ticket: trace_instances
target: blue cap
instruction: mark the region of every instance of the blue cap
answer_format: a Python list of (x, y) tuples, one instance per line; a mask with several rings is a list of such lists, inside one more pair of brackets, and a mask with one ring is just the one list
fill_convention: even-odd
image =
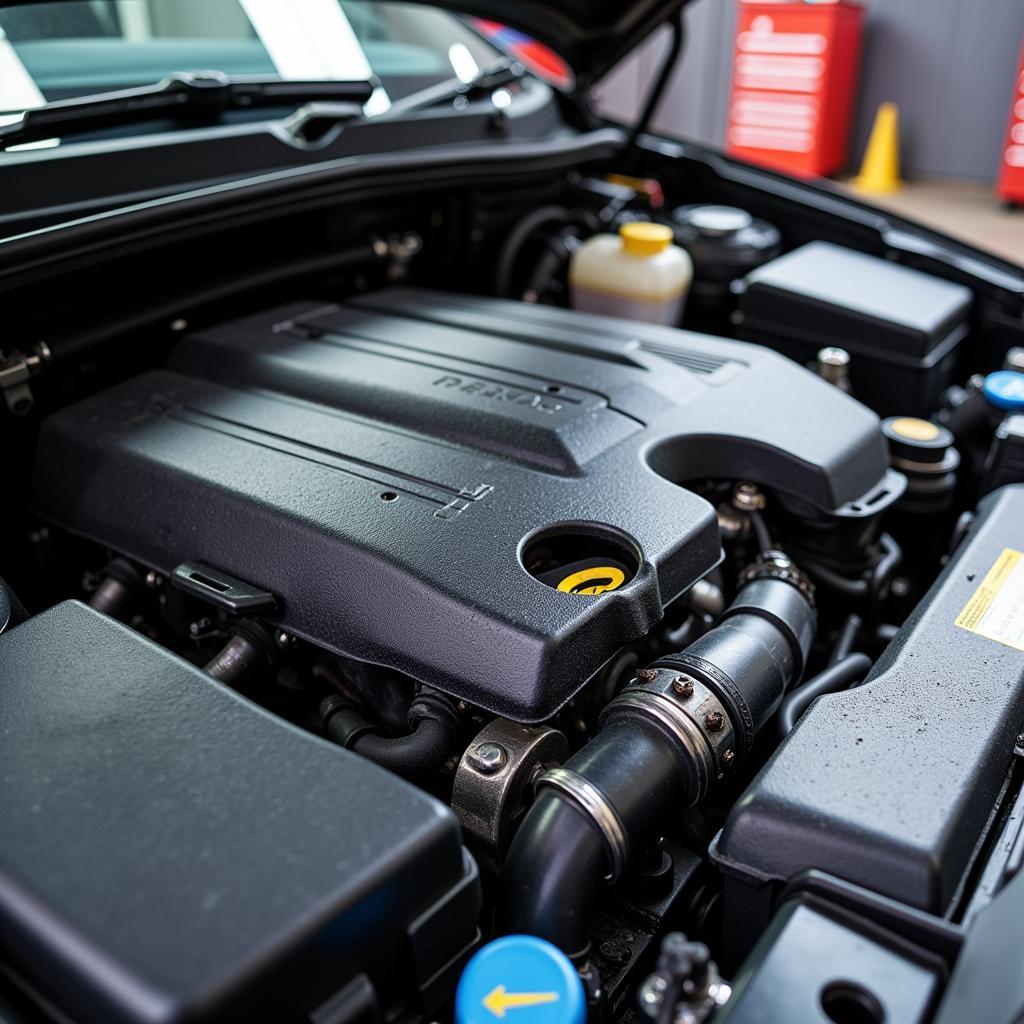
[(1012, 412), (1024, 412), (1024, 372), (1009, 370), (1000, 370), (987, 375), (982, 386), (984, 396), (990, 404), (1000, 409)]
[(456, 992), (456, 1024), (584, 1024), (586, 1013), (584, 990), (580, 979), (570, 960), (559, 949), (543, 939), (527, 935), (512, 935), (490, 942), (474, 955), (463, 971)]

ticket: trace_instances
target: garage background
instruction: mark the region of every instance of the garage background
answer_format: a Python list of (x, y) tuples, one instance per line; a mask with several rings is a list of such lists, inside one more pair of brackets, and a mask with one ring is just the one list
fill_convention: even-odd
[[(861, 158), (879, 102), (894, 101), (900, 108), (903, 171), (907, 177), (993, 182), (1004, 138), (1024, 26), (1023, 0), (872, 0), (866, 5), (867, 21), (850, 153), (852, 165)], [(736, 7), (734, 0), (696, 0), (684, 15), (687, 34), (686, 51), (654, 121), (659, 132), (720, 147), (724, 145)], [(628, 120), (634, 118), (667, 45), (667, 29), (609, 75), (600, 87), (602, 108), (613, 116)]]

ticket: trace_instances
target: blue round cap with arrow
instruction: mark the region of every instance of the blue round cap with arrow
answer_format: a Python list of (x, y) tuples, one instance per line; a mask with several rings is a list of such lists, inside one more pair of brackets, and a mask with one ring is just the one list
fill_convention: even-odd
[(456, 1024), (585, 1024), (586, 1004), (582, 982), (568, 957), (552, 944), (535, 936), (513, 934), (488, 943), (473, 956), (462, 973), (456, 992)]

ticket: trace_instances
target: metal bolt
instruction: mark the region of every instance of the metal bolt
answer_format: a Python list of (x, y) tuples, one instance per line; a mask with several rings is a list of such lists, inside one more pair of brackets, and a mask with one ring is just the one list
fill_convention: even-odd
[(672, 682), (672, 690), (675, 695), (684, 699), (691, 697), (694, 692), (694, 685), (693, 681), (689, 676), (681, 675), (675, 678)]
[(630, 960), (631, 952), (629, 945), (612, 939), (601, 943), (598, 948), (598, 952), (601, 957), (619, 966), (626, 964)]
[(145, 576), (145, 583), (148, 588), (155, 589), (161, 584), (161, 577), (155, 570), (149, 570)]
[(835, 346), (828, 346), (819, 350), (817, 354), (817, 361), (822, 367), (837, 368), (843, 368), (848, 366), (850, 362), (850, 355), (845, 349)]
[(765, 507), (765, 497), (758, 487), (754, 483), (742, 482), (736, 485), (733, 497), (733, 501), (736, 507), (744, 511), (759, 511)]
[(721, 712), (715, 711), (711, 711), (705, 717), (705, 723), (709, 731), (714, 732), (719, 732), (724, 728), (725, 722), (724, 716)]
[(844, 348), (829, 346), (818, 351), (814, 369), (820, 377), (829, 383), (844, 391), (848, 391), (850, 387), (849, 375), (850, 355)]
[(176, 333), (180, 333), (184, 331), (188, 328), (188, 320), (184, 318), (180, 317), (171, 320), (168, 326), (171, 331)]
[(283, 630), (279, 630), (276, 635), (275, 640), (279, 647), (286, 648), (294, 646), (297, 642), (295, 637)]
[(724, 751), (721, 757), (722, 764), (726, 768), (730, 768), (735, 760), (735, 752), (729, 748), (728, 750)]
[(649, 683), (655, 681), (658, 675), (657, 670), (646, 668), (637, 671), (636, 676), (637, 680), (642, 683)]
[(470, 765), (475, 769), (483, 774), (492, 774), (504, 767), (508, 759), (508, 754), (504, 747), (494, 742), (485, 742), (479, 744), (468, 752), (467, 758)]
[(649, 976), (642, 984), (638, 994), (641, 1005), (647, 1015), (652, 1016), (657, 1016), (657, 1012), (664, 1000), (665, 993), (669, 986), (669, 981), (662, 973), (656, 973)]

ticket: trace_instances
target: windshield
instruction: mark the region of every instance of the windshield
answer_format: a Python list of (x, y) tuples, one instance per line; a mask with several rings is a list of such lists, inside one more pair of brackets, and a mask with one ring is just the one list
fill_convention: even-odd
[(174, 71), (215, 70), (231, 76), (254, 75), (308, 80), (343, 79), (361, 80), (375, 75), (381, 85), (372, 102), (376, 110), (386, 109), (390, 102), (454, 77), (467, 81), (499, 58), (500, 52), (469, 24), (447, 12), (422, 5), (378, 0), (64, 0), (0, 9), (0, 111), (12, 113), (57, 100), (156, 83)]

